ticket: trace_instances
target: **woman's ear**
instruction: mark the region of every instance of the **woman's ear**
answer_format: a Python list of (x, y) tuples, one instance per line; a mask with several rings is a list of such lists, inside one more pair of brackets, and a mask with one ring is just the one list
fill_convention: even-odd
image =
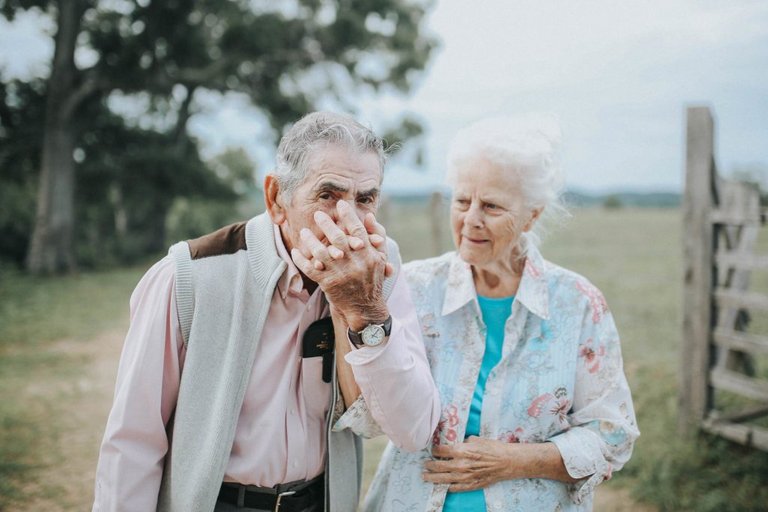
[(533, 226), (536, 221), (540, 216), (543, 211), (543, 206), (542, 208), (538, 208), (531, 210), (530, 217), (526, 223), (523, 228), (523, 232), (527, 232), (531, 230)]
[(266, 209), (273, 223), (279, 225), (283, 223), (286, 217), (284, 200), (280, 191), (280, 185), (275, 175), (269, 173), (264, 180), (264, 196)]

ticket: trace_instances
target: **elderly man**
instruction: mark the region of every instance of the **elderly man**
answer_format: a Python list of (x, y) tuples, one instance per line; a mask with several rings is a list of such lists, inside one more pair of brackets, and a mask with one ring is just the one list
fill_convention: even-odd
[(375, 219), (385, 158), (381, 139), (349, 117), (315, 112), (303, 118), (284, 134), (278, 149), (276, 170), (264, 180), (267, 213), (192, 241), (179, 243), (142, 278), (131, 298), (131, 323), (121, 358), (113, 405), (105, 432), (97, 470), (94, 511), (211, 511), (258, 510), (351, 512), (356, 510), (360, 485), (361, 443), (353, 431), (364, 431), (371, 416), (397, 446), (414, 451), (427, 447), (439, 419), (439, 398), (430, 374), (408, 288), (400, 273), (398, 251)]

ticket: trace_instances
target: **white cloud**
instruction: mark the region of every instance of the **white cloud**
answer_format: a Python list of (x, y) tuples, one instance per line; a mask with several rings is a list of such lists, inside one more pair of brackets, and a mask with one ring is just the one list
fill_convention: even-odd
[[(677, 189), (681, 186), (685, 104), (700, 103), (712, 105), (718, 123), (717, 140), (719, 166), (725, 171), (745, 163), (768, 164), (768, 4), (763, 0), (578, 0), (479, 0), (475, 2), (444, 0), (437, 2), (429, 19), (429, 27), (443, 42), (421, 83), (410, 99), (392, 95), (360, 99), (362, 117), (380, 131), (407, 110), (426, 120), (427, 169), (415, 174), (399, 168), (396, 173), (398, 186), (421, 186), (438, 181), (449, 142), (459, 128), (483, 116), (538, 111), (552, 111), (562, 119), (564, 135), (564, 163), (569, 185), (590, 190), (626, 188)], [(206, 155), (230, 143), (248, 146), (263, 166), (269, 166), (272, 149), (265, 145), (266, 120), (255, 110), (236, 100), (205, 102), (211, 110), (192, 119), (192, 129), (207, 144)], [(19, 17), (12, 26), (0, 20), (0, 69), (17, 77), (45, 73), (54, 48), (45, 30), (50, 30), (50, 21), (37, 13)]]

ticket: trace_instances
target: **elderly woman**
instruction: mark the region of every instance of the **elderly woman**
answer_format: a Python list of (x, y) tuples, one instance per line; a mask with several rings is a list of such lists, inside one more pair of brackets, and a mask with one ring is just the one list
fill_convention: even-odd
[(629, 389), (622, 368), (619, 337), (602, 293), (584, 277), (544, 260), (537, 248), (534, 229), (544, 216), (564, 210), (560, 204), (561, 180), (555, 155), (558, 129), (551, 123), (516, 123), (497, 119), (478, 122), (458, 133), (449, 155), (448, 170), (453, 193), (450, 216), (456, 252), (404, 265), (423, 332), (423, 339), (444, 410), (430, 450), (410, 453), (388, 445), (365, 503), (366, 511), (542, 511), (591, 510), (594, 487), (626, 464), (638, 433)]

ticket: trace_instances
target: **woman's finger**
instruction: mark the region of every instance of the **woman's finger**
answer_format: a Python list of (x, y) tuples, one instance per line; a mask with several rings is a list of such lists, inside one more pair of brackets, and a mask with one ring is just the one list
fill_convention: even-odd
[(432, 447), (432, 455), (437, 458), (444, 458), (442, 459), (450, 458), (454, 458), (458, 452), (454, 446), (444, 445), (437, 445)]
[(473, 477), (469, 473), (451, 472), (439, 473), (423, 472), (422, 475), (423, 480), (428, 482), (444, 484), (458, 484), (465, 483)]

